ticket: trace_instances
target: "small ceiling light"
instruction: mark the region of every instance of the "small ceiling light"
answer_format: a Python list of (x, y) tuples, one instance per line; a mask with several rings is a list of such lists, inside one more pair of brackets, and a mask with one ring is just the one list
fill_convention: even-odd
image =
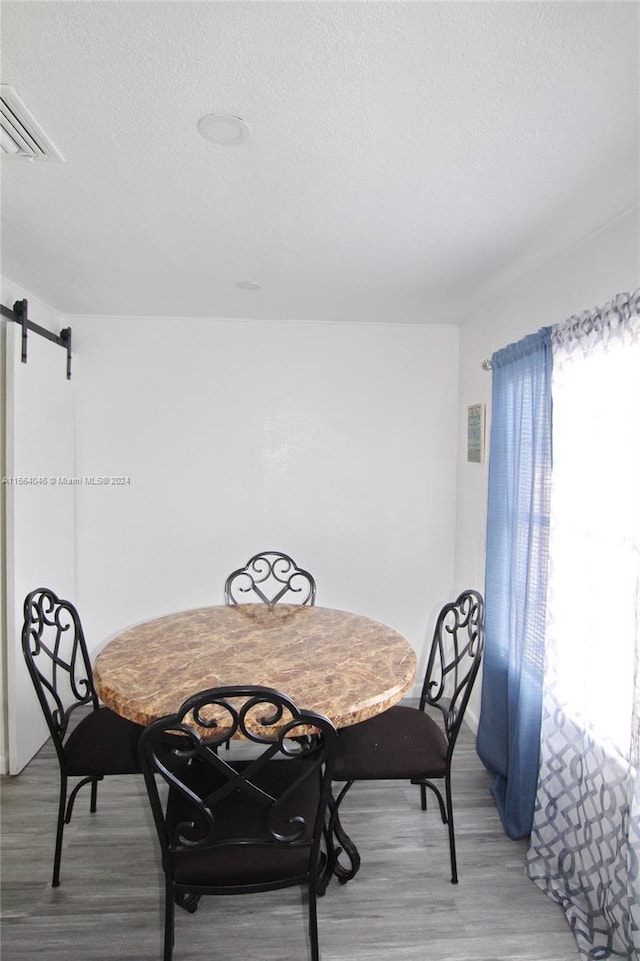
[(214, 113), (201, 118), (198, 124), (198, 130), (203, 137), (215, 143), (226, 145), (236, 145), (247, 141), (251, 135), (248, 125), (240, 118), (234, 116)]
[(243, 290), (256, 290), (261, 289), (262, 284), (246, 280), (244, 281), (240, 281), (236, 283), (236, 287)]

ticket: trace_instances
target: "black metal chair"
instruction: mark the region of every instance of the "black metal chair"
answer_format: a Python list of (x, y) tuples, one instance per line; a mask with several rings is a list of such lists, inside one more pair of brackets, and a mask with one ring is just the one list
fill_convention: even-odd
[(253, 555), (243, 568), (233, 571), (226, 580), (224, 590), (225, 604), (234, 605), (247, 601), (257, 600), (263, 603), (272, 605), (282, 601), (310, 606), (315, 604), (316, 586), (314, 578), (308, 571), (297, 567), (295, 562), (289, 555), (274, 551), (267, 551)]
[[(451, 783), (451, 767), (454, 750), (471, 691), (479, 669), (484, 647), (484, 600), (478, 592), (466, 589), (455, 601), (445, 605), (438, 616), (428, 660), (419, 707), (398, 705), (368, 720), (340, 730), (333, 780), (345, 782), (336, 799), (331, 801), (333, 825), (337, 837), (341, 837), (339, 807), (354, 781), (402, 779), (420, 786), (422, 811), (427, 809), (427, 787), (437, 798), (443, 823), (448, 824), (452, 883), (458, 882)], [(351, 868), (337, 867), (338, 876), (346, 882), (359, 867), (359, 855), (344, 845), (352, 863)], [(426, 713), (426, 707), (436, 708), (442, 716), (442, 725)], [(435, 784), (434, 780), (444, 780), (444, 796)]]
[[(319, 853), (330, 791), (337, 734), (330, 720), (318, 714), (300, 710), (284, 695), (268, 687), (242, 686), (207, 690), (190, 697), (175, 714), (158, 720), (144, 730), (139, 747), (145, 781), (160, 842), (165, 880), (164, 961), (172, 961), (175, 902), (193, 912), (201, 895), (229, 895), (267, 891), (295, 885), (306, 885), (309, 898), (309, 929), (312, 961), (319, 961), (316, 900), (324, 856)], [(217, 748), (237, 733), (242, 736), (243, 759), (224, 761)], [(162, 778), (169, 788), (165, 805), (158, 787)]]
[[(64, 826), (70, 822), (77, 793), (86, 783), (91, 785), (90, 811), (95, 813), (97, 806), (97, 784), (104, 776), (141, 773), (137, 747), (143, 728), (127, 720), (99, 703), (93, 684), (92, 669), (78, 612), (71, 602), (58, 598), (50, 589), (38, 588), (28, 594), (25, 600), (22, 645), (25, 660), (57, 754), (60, 773), (60, 789), (52, 884), (55, 888), (60, 882), (60, 866)], [(67, 798), (69, 777), (81, 777)]]

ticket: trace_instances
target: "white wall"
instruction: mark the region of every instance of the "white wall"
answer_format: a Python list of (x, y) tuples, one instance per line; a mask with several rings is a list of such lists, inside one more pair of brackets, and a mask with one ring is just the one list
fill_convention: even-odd
[[(482, 360), (490, 358), (493, 352), (545, 326), (560, 322), (572, 315), (605, 303), (618, 293), (635, 289), (640, 283), (640, 229), (637, 206), (564, 255), (531, 271), (492, 298), (465, 320), (460, 329), (460, 347), (458, 443), (458, 475), (455, 582), (457, 588), (473, 585), (483, 586), (488, 468), (488, 457), (482, 465), (466, 462), (466, 415), (468, 405), (479, 403), (487, 404), (487, 441), (490, 428), (491, 374), (481, 369)], [(474, 690), (468, 719), (475, 727), (479, 713), (480, 681)]]
[(84, 485), (77, 490), (77, 596), (93, 651), (124, 625), (174, 610), (221, 601), (225, 576), (260, 549), (282, 549), (315, 574), (319, 605), (353, 610), (389, 623), (409, 639), (421, 658), (439, 605), (451, 594), (454, 566), (458, 369), (458, 328), (381, 325), (73, 317), (78, 474), (131, 479), (121, 486)]

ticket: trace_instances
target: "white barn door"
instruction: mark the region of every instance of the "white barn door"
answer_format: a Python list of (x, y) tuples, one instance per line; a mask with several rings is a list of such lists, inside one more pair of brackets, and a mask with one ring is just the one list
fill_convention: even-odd
[(13, 322), (7, 322), (5, 441), (6, 445), (5, 478), (6, 528), (5, 532), (6, 612), (6, 707), (9, 774), (16, 774), (27, 764), (48, 737), (48, 732), (22, 656), (21, 637), (24, 598), (28, 592), (38, 587), (49, 587), (60, 596), (75, 600), (75, 574), (74, 487), (65, 481), (74, 477), (75, 461), (75, 438), (73, 382), (66, 379), (66, 353), (63, 348), (32, 332), (28, 333), (28, 357), (26, 365), (21, 362), (21, 328)]

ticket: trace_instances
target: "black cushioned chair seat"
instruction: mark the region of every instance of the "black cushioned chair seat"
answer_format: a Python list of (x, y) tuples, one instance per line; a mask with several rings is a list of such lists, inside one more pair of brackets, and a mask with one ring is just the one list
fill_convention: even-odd
[[(216, 826), (214, 844), (176, 853), (173, 858), (175, 882), (182, 884), (226, 887), (251, 884), (265, 884), (299, 878), (308, 873), (311, 843), (320, 790), (319, 778), (309, 776), (282, 803), (277, 819), (271, 826), (279, 833), (289, 835), (297, 825), (289, 823), (289, 817), (304, 817), (306, 824), (297, 843), (279, 843), (270, 835), (261, 803), (242, 792), (237, 791), (215, 806)], [(252, 781), (269, 794), (279, 796), (300, 774), (305, 761), (287, 761), (275, 760), (267, 764)], [(171, 836), (178, 825), (194, 822), (193, 831), (188, 831), (189, 837), (198, 838), (200, 814), (183, 794), (172, 788), (167, 807), (167, 827)], [(213, 791), (220, 783), (210, 768), (196, 763), (185, 781), (200, 794)], [(246, 761), (230, 765), (237, 770), (247, 767)], [(240, 845), (236, 843), (239, 838), (247, 838), (248, 843)]]
[(416, 777), (444, 777), (447, 769), (446, 760), (448, 745), (441, 727), (429, 716), (416, 708), (404, 706), (394, 706), (385, 712), (365, 721), (339, 730), (337, 755), (333, 778), (339, 781), (387, 779), (410, 779)]
[(144, 728), (116, 714), (104, 705), (91, 712), (78, 723), (65, 742), (64, 751), (67, 763), (67, 774), (77, 776), (130, 774), (142, 772), (138, 754), (138, 741)]
[(242, 846), (196, 849), (192, 852), (176, 854), (174, 861), (174, 879), (176, 883), (197, 886), (228, 887), (267, 884), (305, 877), (309, 867), (309, 849), (281, 845), (285, 850), (274, 850), (275, 844), (263, 847), (252, 844)]

